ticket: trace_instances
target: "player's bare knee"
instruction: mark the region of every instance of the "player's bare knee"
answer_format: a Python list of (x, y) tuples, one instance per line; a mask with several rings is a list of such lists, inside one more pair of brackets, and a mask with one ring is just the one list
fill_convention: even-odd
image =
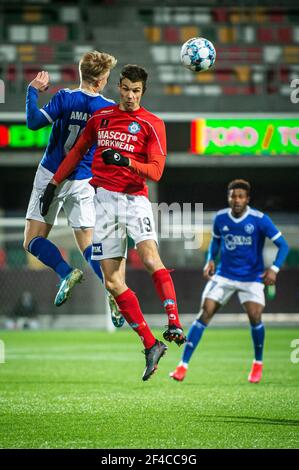
[(122, 291), (124, 286), (124, 282), (121, 280), (116, 278), (110, 279), (105, 278), (105, 286), (108, 291), (114, 296), (120, 295), (119, 294), (119, 292)]
[(202, 321), (203, 323), (207, 325), (209, 323), (213, 316), (213, 313), (204, 309), (202, 309), (199, 314), (198, 319)]
[(114, 289), (115, 289), (116, 285), (115, 281), (105, 278), (105, 287), (111, 294)]
[(213, 303), (205, 301), (199, 313), (197, 318), (204, 322), (202, 323), (208, 324), (211, 320), (217, 310), (217, 305), (216, 305)]
[(263, 306), (259, 304), (256, 304), (252, 303), (250, 304), (245, 304), (245, 311), (246, 311), (251, 325), (253, 326), (257, 326), (262, 320)]
[(250, 314), (249, 319), (250, 323), (252, 326), (256, 326), (261, 323), (262, 319), (261, 314), (258, 312), (257, 312), (253, 314)]
[(23, 243), (23, 247), (25, 251), (28, 251), (28, 248), (31, 241), (34, 237), (30, 236), (29, 238), (25, 232)]
[(154, 273), (158, 268), (157, 261), (155, 257), (151, 256), (145, 256), (142, 260), (145, 267), (150, 273)]

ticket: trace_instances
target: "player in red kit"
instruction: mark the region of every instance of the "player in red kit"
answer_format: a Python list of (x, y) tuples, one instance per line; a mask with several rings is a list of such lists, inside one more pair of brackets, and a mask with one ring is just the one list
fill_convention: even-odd
[(146, 89), (147, 73), (143, 68), (135, 65), (126, 65), (121, 72), (119, 85), (120, 95), (120, 103), (98, 111), (93, 114), (80, 138), (58, 169), (43, 195), (41, 203), (42, 210), (46, 211), (55, 189), (71, 172), (91, 145), (97, 143), (92, 166), (92, 178), (90, 183), (95, 189), (96, 224), (93, 239), (93, 259), (100, 261), (108, 291), (113, 295), (123, 316), (140, 337), (145, 347), (146, 366), (142, 379), (146, 380), (155, 372), (158, 362), (167, 349), (166, 345), (154, 337), (142, 314), (138, 300), (134, 292), (125, 283), (125, 269), (127, 249), (127, 234), (135, 241), (138, 253), (145, 267), (151, 275), (158, 294), (168, 316), (168, 329), (162, 334), (168, 342), (175, 341), (179, 346), (186, 341), (179, 318), (176, 296), (172, 278), (162, 262), (159, 255), (152, 208), (147, 196), (146, 177), (157, 182), (161, 177), (164, 169), (166, 157), (166, 137), (164, 121), (140, 106), (141, 99)]

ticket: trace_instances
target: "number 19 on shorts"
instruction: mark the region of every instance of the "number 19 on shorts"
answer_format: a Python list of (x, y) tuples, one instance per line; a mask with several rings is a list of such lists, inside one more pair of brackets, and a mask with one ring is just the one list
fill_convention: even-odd
[(144, 217), (142, 218), (138, 218), (138, 222), (140, 231), (141, 234), (148, 233), (152, 232), (153, 230), (150, 219), (148, 217)]

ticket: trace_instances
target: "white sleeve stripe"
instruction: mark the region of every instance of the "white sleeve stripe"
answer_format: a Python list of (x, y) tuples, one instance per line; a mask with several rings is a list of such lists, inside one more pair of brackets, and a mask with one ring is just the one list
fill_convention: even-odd
[(112, 99), (107, 98), (101, 94), (98, 96), (100, 96), (105, 100), (114, 104), (116, 104), (114, 100)]
[(277, 273), (281, 270), (275, 265), (273, 265), (269, 268), (272, 270)]
[(53, 120), (50, 116), (45, 110), (41, 108), (40, 110), (48, 120), (50, 123), (53, 123)]
[(220, 238), (222, 237), (217, 235), (213, 232), (212, 231), (212, 236), (215, 238)]
[(278, 232), (276, 235), (271, 238), (271, 241), (275, 241), (277, 239), (282, 235), (281, 232)]
[(155, 129), (151, 123), (137, 116), (136, 115), (136, 119), (138, 119), (144, 122), (145, 122), (150, 125), (153, 130), (157, 140), (162, 155), (166, 155), (165, 154), (162, 148), (160, 141), (156, 132)]

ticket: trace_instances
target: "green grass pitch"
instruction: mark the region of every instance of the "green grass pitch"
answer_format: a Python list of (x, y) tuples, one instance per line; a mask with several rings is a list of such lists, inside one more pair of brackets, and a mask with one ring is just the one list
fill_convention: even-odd
[[(141, 344), (136, 334), (127, 329), (113, 334), (95, 331), (0, 332), (0, 339), (5, 343), (6, 361), (0, 365), (0, 448), (167, 448), (172, 449), (195, 448), (299, 448), (299, 365), (291, 362), (291, 341), (299, 336), (299, 329), (267, 328), (266, 333), (264, 380), (259, 384), (249, 384), (247, 380), (252, 358), (252, 349), (249, 329), (208, 329), (192, 360), (186, 380), (182, 383), (174, 382), (168, 375), (176, 366), (182, 350), (170, 343), (167, 355), (161, 359), (157, 373), (147, 383), (141, 380), (145, 362)], [(155, 332), (161, 339), (161, 331)]]

